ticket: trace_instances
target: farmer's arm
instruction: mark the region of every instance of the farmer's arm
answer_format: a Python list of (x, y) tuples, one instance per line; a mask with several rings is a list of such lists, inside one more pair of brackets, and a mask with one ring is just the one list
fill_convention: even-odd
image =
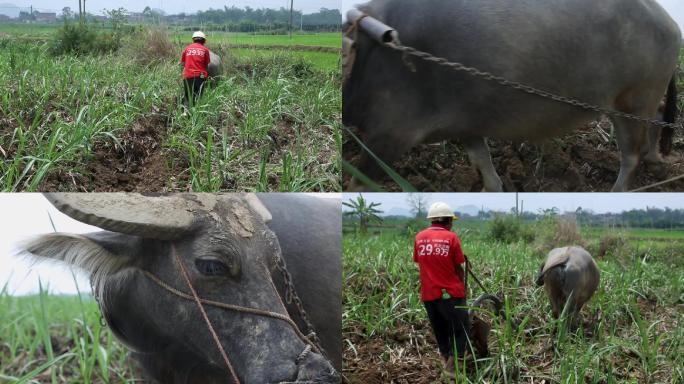
[(465, 260), (465, 256), (462, 249), (460, 240), (455, 234), (452, 249), (452, 259), (454, 263), (455, 269), (458, 276), (463, 283), (465, 280), (465, 272), (464, 268)]
[(182, 72), (184, 69), (186, 58), (186, 50), (184, 50), (181, 57), (180, 65)]
[(413, 261), (417, 263), (418, 261), (418, 250), (417, 243), (418, 242), (414, 241), (414, 242)]

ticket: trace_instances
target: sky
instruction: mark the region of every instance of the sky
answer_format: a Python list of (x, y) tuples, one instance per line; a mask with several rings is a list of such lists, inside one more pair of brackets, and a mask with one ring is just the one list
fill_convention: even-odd
[[(648, 207), (684, 209), (684, 198), (682, 194), (673, 193), (631, 194), (589, 193), (519, 193), (519, 199), (524, 202), (524, 211), (536, 212), (540, 209), (559, 208), (561, 212), (574, 211), (579, 207), (599, 213), (614, 212), (618, 213), (630, 209), (644, 209)], [(508, 211), (515, 206), (515, 193), (428, 193), (423, 194), (427, 199), (429, 204), (439, 201), (447, 202), (453, 209), (461, 206), (472, 205), (499, 211)], [(369, 201), (383, 203), (378, 209), (387, 212), (394, 208), (403, 209), (409, 208), (406, 199), (408, 194), (394, 193), (366, 193), (362, 195)], [(358, 194), (344, 193), (343, 201), (356, 198)]]
[[(41, 194), (23, 193), (19, 194), (0, 194), (0, 208), (3, 218), (0, 222), (0, 276), (0, 288), (8, 282), (8, 292), (12, 295), (19, 295), (36, 292), (38, 288), (38, 282), (40, 278), (45, 288), (46, 284), (52, 293), (76, 293), (76, 286), (70, 269), (63, 264), (55, 262), (49, 262), (34, 264), (15, 256), (17, 245), (20, 241), (28, 239), (39, 234), (45, 234), (53, 232), (48, 213), (51, 217), (58, 231), (74, 233), (86, 233), (98, 231), (99, 229), (74, 220), (56, 210)], [(87, 277), (77, 269), (73, 269), (81, 291), (90, 292), (90, 286)]]
[[(23, 295), (35, 293), (39, 290), (39, 278), (44, 288), (48, 287), (50, 292), (54, 294), (77, 294), (77, 289), (74, 274), (81, 292), (90, 292), (90, 285), (86, 274), (76, 268), (72, 270), (63, 263), (48, 261), (37, 264), (16, 256), (18, 244), (22, 241), (41, 234), (53, 233), (53, 228), (50, 222), (51, 217), (58, 232), (87, 233), (101, 231), (101, 229), (78, 222), (56, 210), (41, 194), (28, 193), (14, 194), (0, 194), (0, 211), (4, 220), (0, 220), (0, 290), (7, 283), (9, 295)], [(340, 199), (342, 194), (336, 193), (327, 194), (311, 194), (317, 197)]]
[[(682, 30), (684, 30), (684, 0), (655, 0), (658, 2), (668, 11), (673, 18), (679, 25)], [(356, 5), (361, 4), (367, 1), (351, 0), (341, 0), (341, 7), (343, 15), (345, 15), (347, 11)]]
[[(182, 12), (193, 13), (199, 10), (217, 9), (226, 6), (234, 6), (242, 8), (249, 6), (253, 8), (270, 8), (277, 9), (282, 7), (289, 8), (290, 0), (238, 0), (228, 1), (206, 0), (196, 0), (192, 1), (182, 0), (120, 0), (116, 1), (104, 0), (86, 0), (86, 9), (93, 13), (99, 13), (104, 9), (113, 9), (121, 7), (125, 8), (129, 11), (140, 12), (147, 6), (162, 9), (167, 13), (173, 14)], [(68, 6), (78, 11), (78, 0), (0, 0), (0, 3), (10, 3), (20, 7), (27, 7), (32, 6), (42, 11), (49, 11), (60, 12), (64, 7)], [(341, 8), (341, 0), (294, 0), (294, 8), (305, 13), (316, 13), (320, 8), (337, 9)]]

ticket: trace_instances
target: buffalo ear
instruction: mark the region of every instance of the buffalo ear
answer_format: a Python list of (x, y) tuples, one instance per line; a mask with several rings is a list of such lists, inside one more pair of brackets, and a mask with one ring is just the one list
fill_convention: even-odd
[(84, 235), (80, 235), (64, 233), (56, 233), (39, 236), (20, 245), (20, 252), (31, 259), (38, 261), (49, 259), (61, 261), (84, 270), (91, 274), (91, 277), (102, 278), (134, 265), (141, 245), (141, 238), (110, 232), (98, 232)]

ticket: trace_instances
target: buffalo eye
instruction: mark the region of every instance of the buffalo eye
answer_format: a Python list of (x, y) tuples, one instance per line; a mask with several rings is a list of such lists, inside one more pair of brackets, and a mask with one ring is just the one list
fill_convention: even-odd
[(216, 259), (196, 259), (195, 264), (198, 271), (204, 275), (209, 276), (218, 276), (229, 275), (231, 271), (229, 267), (224, 263)]

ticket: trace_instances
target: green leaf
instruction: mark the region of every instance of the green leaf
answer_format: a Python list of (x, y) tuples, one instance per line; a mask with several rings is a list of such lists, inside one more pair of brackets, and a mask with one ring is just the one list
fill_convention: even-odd
[(396, 183), (401, 187), (404, 192), (417, 192), (417, 189), (411, 185), (408, 181), (401, 176), (388, 165), (384, 162), (376, 155), (348, 128), (344, 126), (344, 128), (352, 138), (354, 138), (357, 142), (378, 164), (393, 180)]

